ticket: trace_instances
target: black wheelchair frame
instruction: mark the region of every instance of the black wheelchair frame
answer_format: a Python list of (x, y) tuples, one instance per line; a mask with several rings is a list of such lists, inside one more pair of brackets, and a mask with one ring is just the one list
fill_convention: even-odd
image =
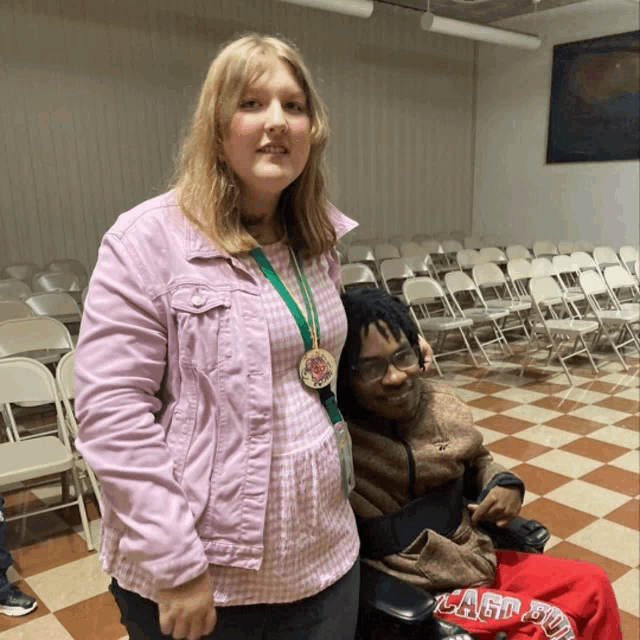
[[(419, 589), (373, 567), (362, 561), (361, 568), (360, 608), (356, 640), (441, 640), (458, 637), (465, 633), (472, 637), (467, 631), (462, 628), (443, 621), (433, 615), (436, 607), (435, 597), (431, 593)], [(496, 549), (523, 551), (534, 553), (542, 553), (550, 535), (548, 530), (541, 523), (518, 516), (506, 528), (484, 523), (481, 527), (491, 538)], [(498, 634), (495, 640), (500, 640), (500, 635), (506, 640), (505, 634)]]

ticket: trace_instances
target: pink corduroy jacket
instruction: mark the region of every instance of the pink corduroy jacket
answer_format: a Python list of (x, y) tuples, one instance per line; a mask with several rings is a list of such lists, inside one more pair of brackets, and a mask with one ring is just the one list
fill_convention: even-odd
[[(212, 563), (258, 570), (262, 561), (264, 524), (271, 456), (272, 386), (268, 328), (263, 315), (259, 283), (244, 269), (241, 262), (218, 250), (181, 215), (171, 192), (147, 201), (121, 216), (104, 237), (90, 284), (76, 354), (76, 410), (80, 425), (77, 447), (100, 478), (103, 494), (103, 527), (121, 534), (119, 552), (151, 574), (156, 589), (182, 584), (202, 573)], [(338, 236), (355, 227), (355, 223), (331, 206), (331, 217)], [(320, 257), (336, 287), (341, 274), (334, 253)]]

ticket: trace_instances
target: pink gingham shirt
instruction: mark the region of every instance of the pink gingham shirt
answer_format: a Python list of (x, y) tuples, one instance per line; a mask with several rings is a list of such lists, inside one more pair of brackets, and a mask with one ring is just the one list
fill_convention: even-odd
[[(262, 294), (270, 338), (274, 394), (273, 449), (265, 527), (263, 564), (258, 572), (230, 567), (213, 566), (209, 569), (215, 585), (214, 600), (220, 604), (229, 604), (294, 601), (317, 593), (343, 576), (354, 563), (360, 547), (352, 511), (342, 494), (337, 450), (333, 428), (315, 390), (308, 389), (301, 383), (297, 370), (297, 364), (304, 350), (299, 330), (288, 308), (252, 258), (246, 258), (246, 266), (262, 282)], [(304, 270), (312, 290), (321, 326), (321, 346), (336, 355), (340, 354), (346, 333), (346, 318), (333, 283), (328, 282), (317, 261), (305, 261)], [(264, 252), (303, 310), (304, 305), (286, 245), (277, 243), (263, 247)]]

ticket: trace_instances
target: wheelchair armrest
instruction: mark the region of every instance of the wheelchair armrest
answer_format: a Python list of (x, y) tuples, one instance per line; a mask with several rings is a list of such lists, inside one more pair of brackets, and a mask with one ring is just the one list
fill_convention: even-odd
[(362, 561), (361, 568), (360, 607), (365, 610), (372, 610), (380, 612), (409, 625), (417, 625), (431, 618), (436, 606), (436, 600), (430, 593), (421, 590), (395, 577), (373, 567)]
[(498, 549), (519, 551), (523, 551), (531, 553), (543, 553), (545, 544), (549, 541), (550, 534), (547, 528), (538, 521), (531, 519), (527, 519), (521, 516), (516, 516), (507, 527), (500, 527), (491, 523), (481, 523), (480, 528), (491, 537), (494, 546)]

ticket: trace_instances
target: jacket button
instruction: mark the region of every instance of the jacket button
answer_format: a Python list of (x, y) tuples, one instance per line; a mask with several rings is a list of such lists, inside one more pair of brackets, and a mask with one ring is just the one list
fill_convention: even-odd
[(196, 295), (191, 298), (191, 301), (194, 307), (198, 308), (202, 307), (204, 303), (204, 299), (200, 296)]

